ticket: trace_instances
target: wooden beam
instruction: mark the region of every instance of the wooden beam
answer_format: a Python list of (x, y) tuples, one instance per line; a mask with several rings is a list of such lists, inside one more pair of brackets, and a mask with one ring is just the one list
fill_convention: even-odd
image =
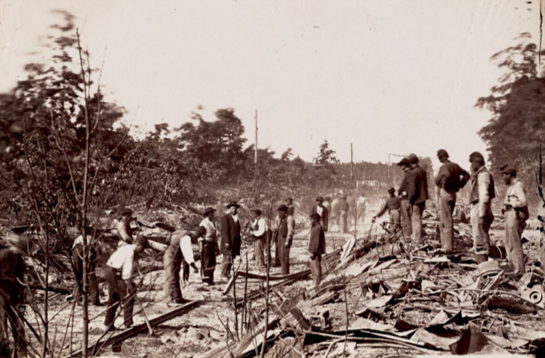
[[(97, 354), (99, 350), (103, 348), (127, 339), (140, 333), (147, 331), (148, 327), (147, 323), (144, 323), (118, 333), (114, 334), (103, 342), (99, 341), (92, 346), (88, 348), (88, 352), (93, 356)], [(169, 312), (149, 320), (149, 324), (151, 327), (155, 327), (182, 314), (187, 312), (196, 307), (201, 301), (192, 301)], [(66, 358), (75, 358), (82, 357), (82, 350), (74, 351), (71, 356), (66, 356)]]
[[(250, 279), (255, 279), (264, 280), (268, 279), (266, 274), (251, 272), (237, 271), (231, 278), (222, 293), (224, 296), (230, 291), (233, 286), (235, 280), (239, 277), (246, 277)], [(295, 279), (299, 279), (303, 278), (307, 276), (311, 273), (310, 268), (305, 270), (301, 271), (291, 274), (285, 275), (270, 275), (269, 278), (270, 281), (281, 281)]]

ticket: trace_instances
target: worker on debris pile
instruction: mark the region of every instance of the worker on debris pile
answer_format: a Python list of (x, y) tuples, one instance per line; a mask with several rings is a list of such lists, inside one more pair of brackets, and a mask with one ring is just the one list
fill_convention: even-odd
[(414, 154), (410, 154), (408, 160), (410, 165), (411, 173), (408, 179), (408, 199), (411, 206), (412, 228), (413, 242), (418, 245), (423, 243), (422, 232), (423, 234), (422, 217), (426, 205), (426, 201), (428, 198), (427, 175), (426, 170), (419, 166), (419, 158)]
[[(0, 357), (23, 356), (27, 356), (27, 344), (23, 322), (20, 316), (25, 314), (26, 291), (24, 256), (32, 255), (35, 246), (28, 239), (19, 237), (16, 244), (0, 248)], [(8, 322), (11, 329), (15, 351), (12, 353), (9, 345), (9, 339)]]
[(474, 244), (473, 251), (477, 254), (487, 256), (488, 254), (490, 242), (489, 234), (489, 230), (494, 218), (491, 208), (491, 202), (495, 195), (495, 189), (493, 177), (487, 169), (485, 165), (485, 161), (483, 156), (480, 152), (475, 152), (470, 155), (469, 160), (471, 164), (471, 176), (470, 181), (471, 189), (469, 202), (471, 206), (470, 220), (472, 228), (474, 240)]
[(450, 253), (453, 249), (453, 214), (456, 202), (457, 192), (464, 187), (470, 178), (469, 173), (463, 169), (457, 164), (450, 161), (448, 152), (441, 148), (437, 153), (437, 157), (442, 164), (435, 179), (435, 183), (439, 192), (438, 194), (440, 211), (441, 245), (442, 249)]
[(527, 204), (526, 193), (524, 185), (517, 177), (517, 172), (515, 168), (510, 165), (506, 165), (501, 168), (501, 173), (505, 183), (508, 187), (505, 199), (503, 203), (504, 207), (503, 211), (505, 216), (505, 227), (504, 244), (506, 249), (507, 257), (510, 267), (516, 274), (521, 275), (525, 272), (525, 265), (521, 240), (522, 233), (526, 225), (526, 221), (529, 217), (529, 212)]
[(134, 239), (132, 229), (130, 224), (133, 219), (132, 215), (134, 213), (132, 209), (128, 208), (124, 208), (121, 212), (121, 220), (117, 223), (116, 227), (117, 235), (119, 239), (118, 246), (121, 247), (121, 246), (133, 244)]
[(241, 239), (241, 227), (237, 213), (238, 209), (240, 205), (233, 201), (227, 205), (229, 212), (222, 217), (221, 228), (221, 252), (223, 256), (222, 261), (222, 267), (221, 276), (224, 281), (230, 279), (233, 260), (240, 255)]
[(317, 214), (310, 214), (311, 224), (311, 228), (309, 244), (308, 250), (310, 254), (310, 258), (311, 262), (310, 266), (311, 268), (311, 274), (314, 280), (315, 288), (318, 288), (321, 282), (322, 271), (321, 266), (322, 256), (325, 252), (325, 234), (323, 229), (320, 223), (320, 216)]
[(206, 230), (204, 237), (199, 238), (199, 243), (201, 255), (201, 276), (204, 282), (211, 286), (214, 285), (214, 274), (216, 263), (216, 255), (219, 250), (217, 239), (217, 231), (213, 221), (216, 211), (213, 207), (209, 207), (204, 210), (203, 216), (206, 217), (201, 221), (200, 226)]
[(287, 214), (287, 206), (281, 204), (278, 208), (278, 215), (275, 221), (274, 237), (277, 243), (277, 247), (281, 268), (282, 275), (286, 275), (289, 274), (289, 256), (294, 234), (294, 220), (292, 216)]
[[(74, 298), (77, 302), (81, 302), (83, 291), (84, 293), (83, 281), (85, 258), (83, 236), (79, 235), (73, 242), (71, 253), (71, 260), (77, 284)], [(97, 248), (93, 244), (91, 235), (87, 235), (87, 244), (89, 256), (87, 271), (87, 281), (90, 304), (97, 306), (101, 306), (101, 304), (99, 296), (98, 283), (96, 275), (96, 266), (99, 255)]]
[[(256, 259), (256, 264), (258, 269), (265, 269), (265, 258), (264, 254), (267, 243), (267, 239), (268, 229), (267, 224), (264, 218), (262, 218), (262, 211), (259, 209), (254, 209), (251, 211), (252, 221), (252, 225), (250, 229), (251, 234), (254, 238), (254, 251)], [(289, 213), (289, 206), (288, 211)]]
[(372, 218), (373, 222), (375, 222), (377, 218), (381, 216), (388, 210), (390, 221), (392, 233), (397, 233), (401, 226), (401, 199), (395, 195), (395, 188), (389, 188), (388, 193), (390, 196), (388, 200), (384, 204), (377, 214)]
[(412, 226), (411, 209), (410, 204), (408, 198), (408, 184), (410, 180), (411, 171), (410, 168), (410, 164), (407, 158), (403, 158), (397, 165), (403, 170), (404, 176), (398, 189), (398, 196), (400, 197), (401, 213), (402, 224), (403, 234), (406, 240), (410, 240), (412, 233)]
[(285, 204), (288, 208), (288, 215), (295, 217), (295, 207), (293, 203), (293, 199), (292, 197), (288, 197), (285, 202)]
[(328, 210), (323, 204), (324, 201), (322, 197), (317, 197), (319, 198), (316, 198), (317, 205), (313, 206), (311, 213), (312, 214), (318, 213), (316, 214), (320, 215), (320, 222), (325, 232), (329, 231), (328, 230), (328, 214), (329, 214)]
[(124, 318), (124, 322), (125, 328), (130, 328), (133, 323), (133, 314), (134, 298), (136, 294), (136, 286), (133, 280), (138, 270), (138, 261), (142, 252), (148, 247), (148, 240), (142, 236), (138, 236), (133, 244), (129, 244), (121, 246), (112, 254), (107, 262), (105, 272), (105, 277), (108, 288), (108, 307), (104, 323), (106, 330), (111, 331), (116, 329), (114, 324), (117, 308), (123, 298)]
[(189, 266), (193, 268), (194, 272), (198, 274), (198, 269), (196, 266), (193, 252), (192, 243), (196, 243), (198, 239), (206, 234), (206, 229), (200, 226), (191, 231), (179, 230), (172, 233), (167, 241), (168, 246), (164, 255), (163, 260), (165, 275), (165, 301), (180, 304), (190, 302), (182, 298), (182, 293), (180, 285), (180, 270), (183, 262), (186, 264), (184, 268), (184, 281), (187, 281), (189, 273)]

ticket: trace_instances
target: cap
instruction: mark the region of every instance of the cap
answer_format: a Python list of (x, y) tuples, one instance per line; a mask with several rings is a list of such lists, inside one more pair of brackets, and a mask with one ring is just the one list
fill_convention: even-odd
[(123, 208), (121, 211), (121, 215), (123, 216), (127, 215), (131, 215), (135, 212), (132, 209), (128, 208)]
[(516, 176), (517, 172), (517, 171), (512, 165), (508, 164), (506, 164), (500, 168), (501, 174), (509, 174), (515, 176)]
[(288, 207), (285, 205), (283, 204), (279, 206), (277, 210), (280, 211), (287, 211)]
[(195, 233), (198, 237), (202, 236), (206, 234), (206, 229), (203, 227), (202, 226), (198, 226), (194, 231)]
[(319, 196), (321, 197), (317, 197), (316, 200), (318, 202), (323, 202), (323, 197)]
[(479, 158), (484, 162), (484, 156), (479, 152), (474, 152), (470, 154), (469, 160), (471, 163), (474, 159)]
[(241, 206), (235, 201), (231, 201), (227, 206), (227, 208), (234, 207), (240, 208), (239, 207)]
[(395, 193), (395, 189), (392, 187), (390, 187), (387, 191), (390, 193)]
[(409, 166), (410, 163), (408, 159), (406, 158), (404, 158), (396, 165), (401, 166)]
[(135, 244), (137, 245), (141, 245), (145, 247), (147, 247), (149, 246), (148, 239), (141, 235), (140, 235), (136, 237)]
[(415, 155), (417, 154), (410, 154), (407, 159), (410, 164), (417, 164), (419, 162), (419, 158)]
[(260, 209), (252, 209), (251, 211), (253, 212), (259, 216), (262, 214), (262, 210)]
[(211, 213), (216, 211), (217, 210), (211, 207), (209, 207), (205, 209), (203, 213), (203, 216), (206, 216)]
[(448, 159), (449, 155), (447, 151), (443, 149), (439, 149), (437, 152), (437, 156), (440, 157), (447, 157)]
[(316, 213), (313, 213), (308, 216), (312, 219), (320, 219), (320, 215)]

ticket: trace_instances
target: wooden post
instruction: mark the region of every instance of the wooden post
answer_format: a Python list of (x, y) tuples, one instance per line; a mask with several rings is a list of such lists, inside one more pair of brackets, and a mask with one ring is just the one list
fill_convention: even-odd
[(258, 155), (258, 124), (257, 109), (255, 112), (255, 151), (254, 163), (257, 167)]
[(350, 146), (351, 154), (351, 162), (350, 171), (351, 179), (353, 179), (353, 145), (351, 142)]

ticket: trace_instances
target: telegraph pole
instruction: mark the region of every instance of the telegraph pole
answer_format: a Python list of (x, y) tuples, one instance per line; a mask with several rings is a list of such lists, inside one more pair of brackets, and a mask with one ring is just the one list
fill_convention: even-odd
[(354, 176), (353, 175), (353, 145), (351, 142), (350, 146), (351, 154), (351, 159), (350, 174), (352, 180)]
[(258, 113), (256, 108), (255, 115), (255, 137), (254, 156), (254, 163), (257, 168), (258, 154)]

